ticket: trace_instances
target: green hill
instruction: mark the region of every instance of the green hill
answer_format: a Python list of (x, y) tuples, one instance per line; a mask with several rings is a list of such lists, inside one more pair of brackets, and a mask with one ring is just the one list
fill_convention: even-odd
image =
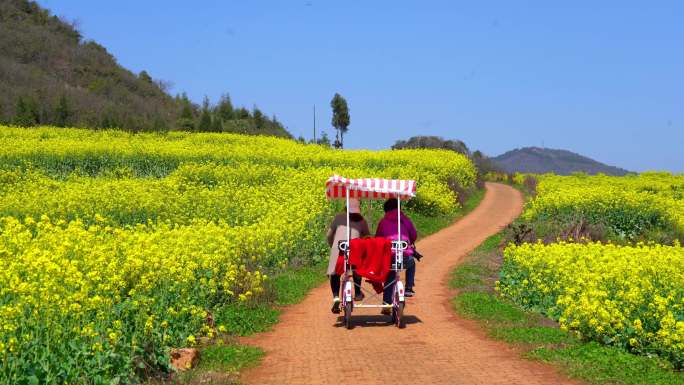
[(0, 104), (0, 123), (28, 126), (39, 125), (73, 126), (93, 128), (120, 128), (128, 130), (166, 130), (221, 131), (282, 136), (291, 136), (275, 118), (268, 118), (256, 107), (250, 111), (244, 108), (233, 108), (228, 97), (222, 98), (220, 114), (218, 106), (198, 106), (190, 102), (184, 94), (173, 97), (168, 93), (166, 83), (152, 78), (146, 71), (135, 74), (119, 65), (116, 60), (104, 47), (93, 41), (84, 39), (75, 26), (53, 15), (33, 1), (23, 0), (1, 0), (0, 5)]

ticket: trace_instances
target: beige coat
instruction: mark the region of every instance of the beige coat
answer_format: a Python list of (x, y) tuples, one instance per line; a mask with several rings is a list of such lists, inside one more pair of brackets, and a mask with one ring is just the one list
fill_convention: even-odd
[[(327, 233), (327, 239), (328, 243), (331, 247), (327, 272), (328, 275), (333, 275), (335, 272), (335, 267), (339, 254), (338, 241), (342, 240), (346, 240), (346, 213), (341, 213), (336, 216), (330, 226)], [(369, 228), (365, 219), (356, 222), (352, 221), (350, 223), (350, 239), (369, 236), (370, 234)]]

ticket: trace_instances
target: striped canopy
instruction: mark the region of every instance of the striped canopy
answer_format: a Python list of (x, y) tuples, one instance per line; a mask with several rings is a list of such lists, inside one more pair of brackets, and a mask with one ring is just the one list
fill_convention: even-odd
[(350, 198), (365, 199), (382, 199), (397, 198), (406, 200), (415, 197), (416, 189), (416, 184), (414, 180), (395, 180), (376, 178), (370, 178), (350, 179), (337, 175), (332, 175), (326, 182), (326, 197), (329, 199), (345, 199), (348, 189)]

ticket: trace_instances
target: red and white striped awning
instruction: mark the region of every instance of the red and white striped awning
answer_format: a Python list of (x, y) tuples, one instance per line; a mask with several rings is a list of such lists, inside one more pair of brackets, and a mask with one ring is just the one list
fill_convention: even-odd
[(350, 179), (337, 175), (332, 175), (326, 182), (326, 197), (329, 199), (345, 199), (348, 189), (350, 198), (365, 199), (381, 199), (398, 198), (406, 200), (415, 197), (416, 189), (416, 184), (414, 180), (395, 180), (376, 178), (368, 178)]

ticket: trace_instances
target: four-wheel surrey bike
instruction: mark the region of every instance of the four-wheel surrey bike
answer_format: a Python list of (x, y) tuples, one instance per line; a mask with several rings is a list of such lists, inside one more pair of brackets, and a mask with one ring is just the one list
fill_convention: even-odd
[[(341, 306), (344, 313), (344, 325), (349, 329), (353, 328), (352, 313), (355, 308), (391, 308), (391, 321), (399, 328), (405, 327), (405, 320), (404, 316), (405, 300), (404, 285), (401, 277), (404, 270), (404, 252), (409, 245), (407, 241), (401, 240), (392, 241), (392, 252), (393, 256), (390, 267), (395, 279), (385, 285), (393, 287), (392, 303), (368, 304), (362, 300), (355, 304), (354, 297), (355, 287), (353, 266), (349, 264), (350, 246), (350, 224), (349, 201), (351, 197), (361, 200), (375, 200), (396, 198), (398, 203), (397, 216), (397, 234), (401, 234), (401, 201), (415, 197), (416, 183), (412, 180), (395, 180), (372, 178), (348, 179), (335, 174), (326, 181), (326, 195), (328, 199), (342, 199), (346, 200), (347, 231), (345, 240), (340, 241), (337, 246), (344, 257), (344, 271), (342, 275), (341, 296)], [(378, 294), (372, 294), (371, 299)]]

